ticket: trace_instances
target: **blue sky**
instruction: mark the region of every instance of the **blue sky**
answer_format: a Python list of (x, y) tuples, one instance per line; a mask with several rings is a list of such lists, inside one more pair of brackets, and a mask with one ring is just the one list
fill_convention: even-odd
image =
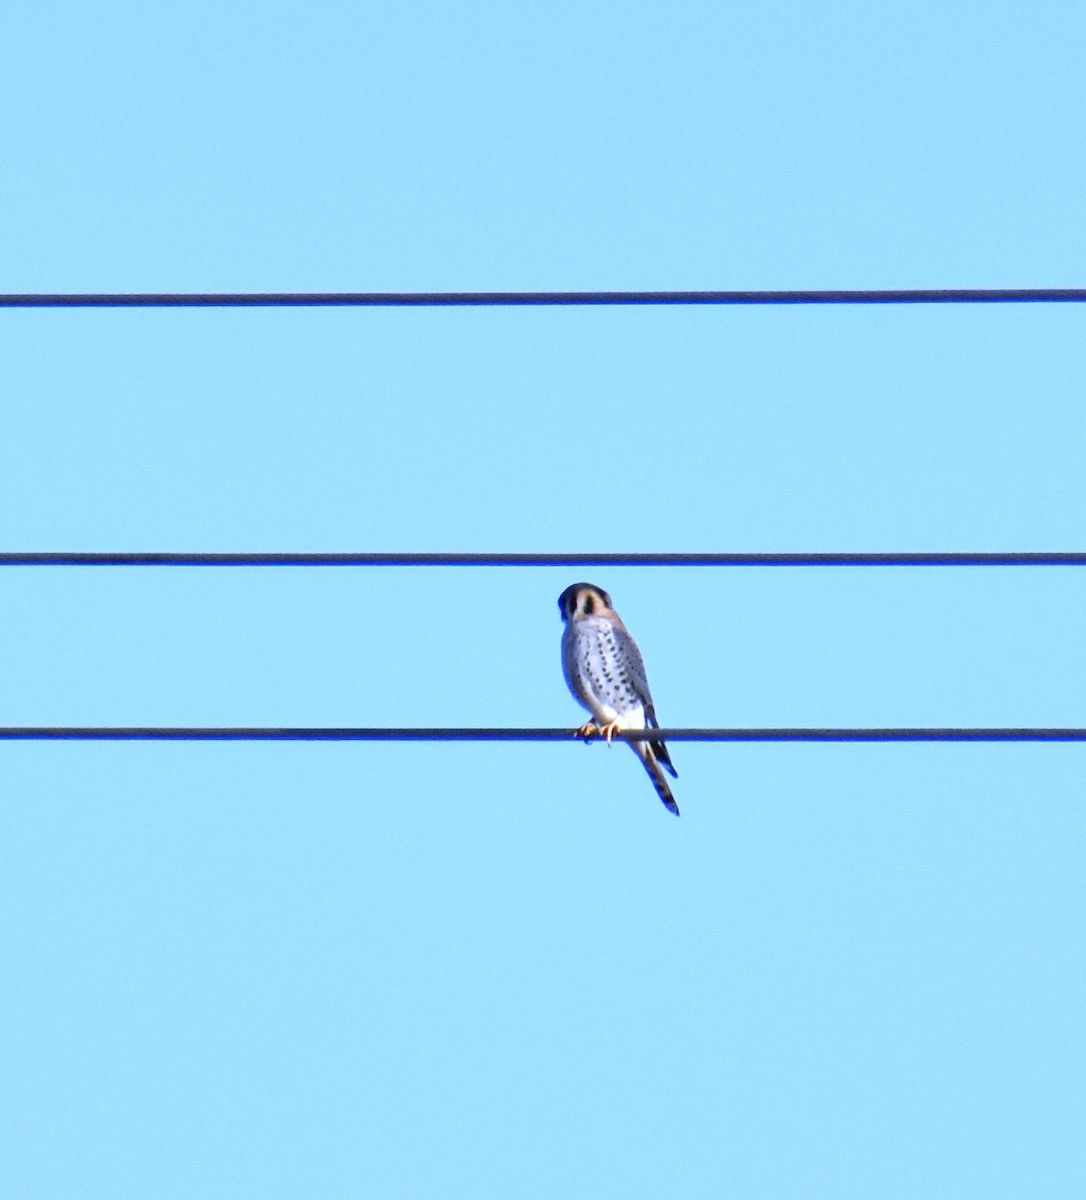
[[(632, 754), (599, 746), (8, 745), (0, 751), (4, 1192), (33, 1199), (75, 1196), (1066, 1197), (1083, 1178), (1084, 752), (1075, 746), (673, 746), (681, 821), (667, 817)], [(46, 0), (0, 17), (0, 289), (30, 291), (1083, 286), (1083, 70), (1086, 15), (1073, 3), (633, 5), (59, 4)], [(1083, 548), (1083, 313), (1075, 306), (941, 308), (5, 312), (0, 319), (0, 547), (33, 550), (1070, 550)], [(557, 594), (582, 574), (607, 588), (642, 646), (662, 722), (674, 725), (1084, 725), (1082, 578), (1077, 570), (51, 570), (0, 572), (0, 724), (562, 725), (581, 722), (559, 672)]]

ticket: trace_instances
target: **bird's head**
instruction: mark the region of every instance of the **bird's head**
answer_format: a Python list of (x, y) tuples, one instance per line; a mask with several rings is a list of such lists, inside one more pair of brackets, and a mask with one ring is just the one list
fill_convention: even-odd
[(558, 603), (563, 621), (568, 623), (574, 620), (612, 610), (612, 602), (608, 593), (595, 585), (584, 582), (569, 585), (559, 597)]

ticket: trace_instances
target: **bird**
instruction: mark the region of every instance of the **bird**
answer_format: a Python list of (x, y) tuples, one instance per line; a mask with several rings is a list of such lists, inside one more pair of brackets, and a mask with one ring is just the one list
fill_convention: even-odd
[[(593, 718), (577, 731), (581, 737), (604, 736), (609, 744), (618, 730), (659, 729), (640, 651), (604, 589), (584, 581), (567, 586), (557, 601), (564, 624), (562, 640), (562, 660), (564, 676), (571, 693), (589, 711)], [(678, 776), (663, 741), (632, 741), (628, 743), (643, 763), (663, 804), (677, 817), (680, 811), (662, 771)]]

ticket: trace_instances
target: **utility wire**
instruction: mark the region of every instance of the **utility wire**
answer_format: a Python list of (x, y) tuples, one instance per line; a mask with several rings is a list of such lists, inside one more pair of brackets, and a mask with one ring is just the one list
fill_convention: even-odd
[[(379, 728), (171, 727), (0, 727), (0, 741), (264, 741), (287, 742), (573, 742), (580, 739), (578, 731), (562, 728)], [(619, 731), (614, 738), (622, 741), (763, 742), (1086, 742), (1086, 728), (680, 728), (674, 729)]]
[(15, 308), (280, 307), (470, 307), (527, 306), (688, 305), (802, 305), (1000, 303), (1062, 303), (1086, 301), (1085, 288), (1022, 288), (1014, 289), (869, 289), (835, 290), (469, 292), (207, 293), (150, 293), (0, 294), (0, 307)]
[(817, 552), (813, 553), (589, 552), (560, 553), (356, 552), (259, 552), (0, 552), (0, 566), (106, 566), (255, 567), (319, 566), (454, 567), (537, 567), (752, 566), (756, 567), (811, 566), (935, 567), (948, 566), (1086, 566), (1086, 552)]

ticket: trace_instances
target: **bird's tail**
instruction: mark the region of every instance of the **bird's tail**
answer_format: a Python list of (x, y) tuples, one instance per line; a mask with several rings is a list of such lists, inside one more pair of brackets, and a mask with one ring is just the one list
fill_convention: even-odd
[(679, 809), (661, 769), (661, 762), (665, 762), (674, 776), (675, 772), (665, 751), (662, 756), (658, 753), (663, 743), (630, 742), (631, 746), (644, 765), (663, 804), (676, 816), (680, 815)]
[[(678, 774), (671, 761), (668, 750), (663, 741), (658, 740), (652, 743), (657, 761), (670, 773), (673, 778), (677, 778)], [(645, 715), (648, 726), (653, 729), (659, 729), (659, 724), (653, 708), (650, 704), (646, 709)]]

